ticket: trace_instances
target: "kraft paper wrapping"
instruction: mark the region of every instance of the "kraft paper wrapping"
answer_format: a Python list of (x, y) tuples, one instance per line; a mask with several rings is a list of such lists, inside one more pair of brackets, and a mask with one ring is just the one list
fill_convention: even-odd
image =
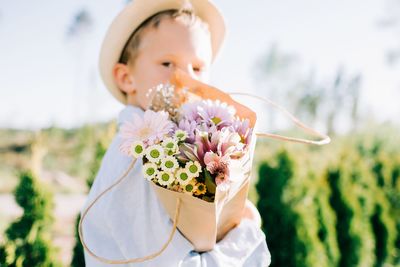
[(233, 160), (230, 166), (230, 175), (233, 182), (228, 191), (223, 191), (217, 186), (214, 202), (209, 202), (187, 194), (170, 190), (157, 185), (151, 181), (152, 186), (171, 219), (175, 218), (177, 199), (181, 199), (180, 212), (178, 219), (177, 229), (191, 242), (196, 251), (200, 252), (212, 250), (215, 244), (220, 240), (233, 228), (240, 223), (248, 193), (250, 183), (252, 162), (256, 140), (256, 136), (253, 134), (251, 143), (248, 152), (239, 160)]

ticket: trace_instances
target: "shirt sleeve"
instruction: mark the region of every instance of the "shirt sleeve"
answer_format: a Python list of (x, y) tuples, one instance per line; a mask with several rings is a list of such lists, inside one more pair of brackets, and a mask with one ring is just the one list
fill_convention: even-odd
[[(108, 201), (101, 200), (93, 206), (88, 214), (83, 226), (85, 241), (89, 247), (91, 249), (97, 254), (101, 256), (106, 255), (107, 258), (121, 259), (124, 258), (121, 250), (115, 243), (111, 234), (109, 226), (106, 222), (103, 211), (104, 211)], [(88, 195), (85, 207), (95, 199), (101, 192), (115, 181), (116, 173), (121, 173), (129, 166), (130, 160), (117, 151), (121, 140), (117, 134), (113, 139), (102, 160), (102, 162), (90, 191)], [(107, 264), (100, 261), (95, 258), (84, 249), (85, 267), (106, 267), (117, 266), (115, 265)], [(123, 264), (119, 264), (118, 267), (129, 267), (134, 265)], [(109, 199), (107, 193), (102, 199)]]
[(185, 267), (193, 266), (198, 267), (218, 267), (229, 266), (262, 267), (269, 266), (270, 262), (270, 254), (265, 239), (265, 235), (259, 227), (253, 222), (245, 218), (237, 227), (233, 229), (219, 242), (215, 245), (214, 249), (208, 252), (200, 253), (193, 251), (183, 260), (180, 266)]
[[(139, 161), (122, 182), (102, 197), (91, 209), (83, 225), (84, 234), (86, 243), (97, 255), (110, 259), (127, 259), (145, 257), (155, 252), (164, 245), (172, 228), (172, 221), (148, 183), (141, 175), (141, 165)], [(118, 151), (121, 143), (121, 137), (117, 133), (103, 158), (101, 166), (90, 191), (86, 205), (118, 179), (119, 175), (125, 172), (132, 161), (129, 157), (123, 155)], [(163, 253), (154, 259), (140, 263), (124, 264), (118, 264), (118, 266), (127, 267), (176, 266), (193, 248), (190, 243), (176, 230), (171, 242)], [(88, 267), (97, 267), (116, 266), (100, 262), (85, 250), (85, 262)]]

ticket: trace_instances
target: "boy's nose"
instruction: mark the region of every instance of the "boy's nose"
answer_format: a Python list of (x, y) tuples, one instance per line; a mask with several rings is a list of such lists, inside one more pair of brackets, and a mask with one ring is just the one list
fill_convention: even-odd
[(176, 67), (176, 68), (178, 72), (180, 71), (185, 73), (185, 74), (190, 76), (191, 78), (196, 79), (198, 78), (193, 70), (193, 68), (190, 64), (190, 66), (182, 67)]
[(196, 79), (194, 78), (185, 71), (180, 68), (175, 68), (170, 79), (170, 82), (178, 87), (186, 87), (186, 86), (190, 87), (194, 85)]

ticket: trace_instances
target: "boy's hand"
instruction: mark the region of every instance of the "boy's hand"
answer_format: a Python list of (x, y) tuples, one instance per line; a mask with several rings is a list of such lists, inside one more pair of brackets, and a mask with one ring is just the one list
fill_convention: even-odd
[(242, 219), (247, 218), (245, 219), (249, 219), (255, 223), (260, 229), (261, 225), (261, 217), (257, 209), (254, 205), (250, 200), (246, 199), (246, 202), (242, 217)]

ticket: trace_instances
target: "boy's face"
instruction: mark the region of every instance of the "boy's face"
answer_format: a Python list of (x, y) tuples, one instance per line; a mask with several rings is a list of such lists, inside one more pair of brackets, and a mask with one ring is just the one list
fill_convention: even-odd
[(141, 37), (139, 50), (135, 61), (133, 67), (129, 68), (128, 66), (118, 63), (114, 69), (114, 76), (121, 90), (127, 93), (128, 103), (146, 109), (149, 104), (149, 99), (146, 95), (149, 89), (159, 84), (168, 82), (176, 69), (180, 69), (195, 79), (205, 82), (209, 79), (209, 70), (212, 58), (212, 51), (211, 42), (209, 34), (199, 27), (191, 27), (187, 26), (178, 19), (163, 18), (157, 28), (152, 27), (145, 29)]

